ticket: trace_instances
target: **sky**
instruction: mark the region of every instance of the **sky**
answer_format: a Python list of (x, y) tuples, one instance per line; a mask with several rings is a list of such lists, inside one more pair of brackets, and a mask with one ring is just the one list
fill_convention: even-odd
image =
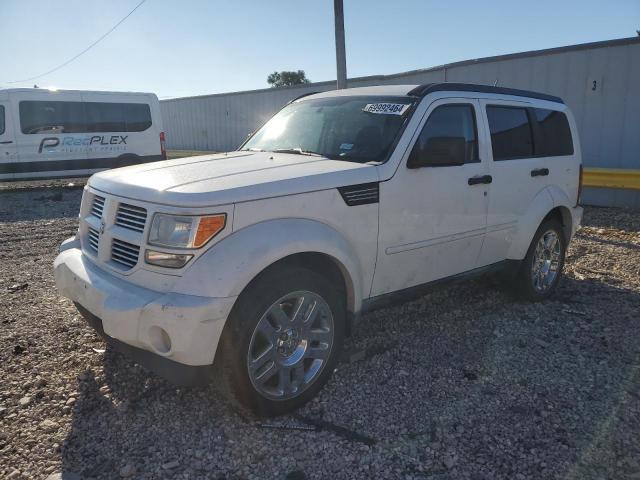
[[(160, 98), (167, 98), (267, 88), (267, 76), (273, 71), (303, 69), (311, 81), (335, 80), (335, 48), (332, 0), (148, 0), (112, 33), (86, 53), (60, 70), (35, 80), (13, 83), (48, 71), (79, 53), (111, 28), (134, 8), (141, 0), (57, 0), (0, 0), (0, 88), (40, 86), (73, 89), (155, 92)], [(640, 28), (640, 0), (530, 0), (526, 2), (515, 0), (344, 0), (347, 68), (348, 77), (395, 73), (481, 57), (634, 36)]]

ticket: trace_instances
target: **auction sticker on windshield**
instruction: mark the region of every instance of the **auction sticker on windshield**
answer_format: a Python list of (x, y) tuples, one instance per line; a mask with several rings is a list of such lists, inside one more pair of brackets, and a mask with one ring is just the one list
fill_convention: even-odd
[(376, 114), (399, 115), (403, 115), (409, 107), (411, 104), (388, 103), (374, 103), (372, 104), (367, 104), (363, 109), (364, 113), (365, 112)]

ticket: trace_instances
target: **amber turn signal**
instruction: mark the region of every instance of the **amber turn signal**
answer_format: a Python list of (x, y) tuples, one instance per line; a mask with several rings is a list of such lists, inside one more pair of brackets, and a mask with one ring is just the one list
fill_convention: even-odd
[(226, 214), (220, 214), (218, 215), (200, 217), (196, 234), (193, 243), (193, 247), (199, 248), (205, 244), (217, 234), (224, 229), (226, 222)]

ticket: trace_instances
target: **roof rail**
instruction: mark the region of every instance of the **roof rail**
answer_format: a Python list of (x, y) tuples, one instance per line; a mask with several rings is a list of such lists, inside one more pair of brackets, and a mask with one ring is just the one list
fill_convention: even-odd
[(484, 85), (460, 83), (452, 83), (445, 82), (441, 83), (430, 83), (421, 85), (408, 92), (408, 95), (413, 96), (423, 97), (430, 93), (442, 91), (460, 91), (486, 93), (508, 95), (532, 98), (560, 103), (564, 104), (564, 101), (559, 97), (541, 93), (524, 90)]

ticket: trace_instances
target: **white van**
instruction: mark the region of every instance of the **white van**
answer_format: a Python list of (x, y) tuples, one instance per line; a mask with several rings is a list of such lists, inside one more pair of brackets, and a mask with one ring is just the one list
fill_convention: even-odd
[(56, 90), (32, 88), (27, 88), (0, 90), (0, 181), (39, 178), (80, 176), (88, 175), (100, 170), (166, 159), (164, 136), (158, 99), (155, 94), (145, 93)]
[(217, 379), (238, 402), (265, 416), (284, 413), (305, 403), (319, 390), (333, 372), (351, 319), (364, 312), (424, 293), (436, 283), (501, 270), (523, 298), (539, 302), (552, 295), (560, 279), (568, 245), (580, 223), (581, 151), (574, 117), (561, 99), (546, 94), (478, 85), (444, 83), (356, 88), (315, 94), (291, 102), (262, 127), (238, 151), (128, 167), (98, 173), (89, 179), (82, 201), (78, 234), (64, 243), (54, 265), (56, 282), (62, 294), (74, 301), (85, 318), (117, 348), (178, 384), (209, 382), (215, 364), (220, 374)]

